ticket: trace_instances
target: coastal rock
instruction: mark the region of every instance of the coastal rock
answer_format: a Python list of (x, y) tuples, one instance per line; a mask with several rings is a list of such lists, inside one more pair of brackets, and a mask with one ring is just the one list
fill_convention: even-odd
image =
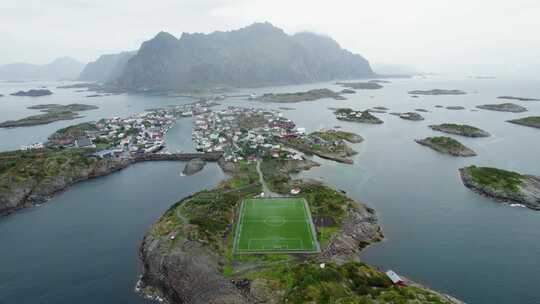
[(476, 108), (487, 110), (517, 113), (526, 112), (527, 108), (521, 106), (516, 104), (510, 103), (503, 103), (501, 104), (488, 104), (476, 106)]
[(415, 95), (463, 95), (467, 94), (467, 93), (461, 90), (450, 90), (438, 89), (434, 89), (432, 90), (419, 90), (409, 91), (408, 94)]
[(425, 109), (421, 108), (417, 108), (419, 109), (415, 109), (415, 111), (420, 112), (428, 113), (429, 111)]
[(20, 96), (37, 97), (50, 95), (54, 94), (49, 90), (45, 89), (30, 89), (32, 90), (24, 91), (20, 91), (10, 94), (13, 96)]
[(341, 92), (341, 94), (355, 94), (356, 92), (356, 91), (349, 89), (343, 89)]
[(205, 167), (206, 163), (204, 160), (200, 159), (192, 159), (194, 160), (190, 160), (185, 166), (184, 171), (183, 169), (183, 174), (189, 176), (194, 174), (200, 171)]
[(540, 177), (530, 175), (526, 175), (518, 173), (494, 168), (472, 166), (459, 169), (461, 179), (465, 186), (476, 192), (487, 196), (496, 200), (512, 203), (516, 203), (527, 207), (534, 210), (540, 210)]
[(536, 128), (540, 128), (540, 116), (529, 116), (531, 117), (527, 117), (513, 120), (508, 120), (508, 122), (515, 124), (532, 127)]
[(477, 154), (471, 149), (465, 146), (456, 140), (448, 137), (429, 137), (424, 139), (419, 140), (415, 140), (418, 144), (426, 146), (432, 148), (432, 149), (441, 153), (451, 155), (453, 156), (468, 157), (476, 156)]
[[(100, 160), (88, 158), (78, 152), (67, 152), (59, 151), (46, 154), (39, 152), (7, 152), (2, 155), (3, 161), (8, 161), (11, 159), (17, 159), (18, 165), (26, 168), (31, 171), (42, 172), (41, 174), (23, 175), (15, 175), (17, 171), (11, 172), (11, 171), (0, 173), (0, 215), (9, 214), (19, 209), (29, 207), (46, 202), (49, 199), (55, 194), (64, 190), (74, 184), (81, 181), (109, 174), (122, 169), (129, 165), (129, 161)], [(49, 176), (48, 171), (55, 173)], [(24, 160), (19, 157), (25, 157)], [(61, 159), (63, 162), (60, 166)]]
[(430, 125), (429, 127), (434, 130), (446, 133), (451, 134), (459, 135), (469, 137), (488, 137), (491, 135), (485, 131), (475, 127), (469, 125), (465, 125), (445, 123), (446, 124), (434, 125)]

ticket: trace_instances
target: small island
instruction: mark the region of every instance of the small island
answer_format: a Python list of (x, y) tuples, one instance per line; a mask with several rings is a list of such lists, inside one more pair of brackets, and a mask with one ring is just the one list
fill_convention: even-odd
[(71, 120), (84, 117), (78, 114), (77, 112), (99, 109), (97, 106), (81, 104), (60, 105), (56, 104), (45, 104), (28, 107), (28, 109), (40, 110), (45, 114), (33, 115), (17, 120), (7, 121), (0, 123), (0, 128), (5, 128), (26, 127), (47, 124), (63, 120)]
[(418, 109), (414, 109), (416, 110), (414, 111), (427, 113), (430, 112), (426, 109), (421, 108), (416, 108)]
[(415, 95), (464, 95), (468, 94), (464, 91), (460, 90), (450, 90), (438, 89), (434, 89), (432, 90), (419, 90), (409, 91), (408, 94)]
[(254, 99), (265, 102), (286, 103), (294, 103), (306, 101), (314, 101), (322, 99), (329, 98), (337, 100), (344, 100), (345, 98), (340, 95), (341, 94), (328, 89), (317, 89), (304, 92), (288, 93), (268, 93)]
[(190, 160), (185, 166), (183, 171), (182, 172), (184, 175), (189, 176), (193, 175), (203, 170), (206, 165), (206, 161), (203, 160), (199, 158), (195, 158), (195, 159)]
[(450, 134), (459, 135), (467, 137), (489, 137), (490, 133), (475, 127), (469, 125), (461, 124), (443, 123), (445, 124), (433, 125), (428, 126), (434, 130)]
[(338, 82), (336, 84), (341, 86), (347, 88), (358, 90), (375, 90), (383, 88), (383, 86), (376, 82)]
[(509, 96), (499, 96), (498, 99), (514, 100), (521, 101), (540, 101), (540, 99), (532, 98), (521, 97)]
[(531, 117), (527, 117), (513, 120), (508, 120), (508, 122), (515, 124), (531, 127), (538, 128), (540, 128), (540, 116), (529, 116)]
[(24, 91), (20, 91), (10, 94), (13, 96), (18, 96), (37, 97), (46, 96), (54, 94), (49, 90), (45, 89), (30, 89), (32, 90)]
[(353, 160), (349, 158), (358, 153), (347, 145), (346, 142), (355, 143), (359, 143), (363, 141), (362, 137), (356, 134), (349, 132), (333, 130), (322, 130), (309, 134), (308, 136), (302, 137), (276, 138), (277, 142), (304, 153), (316, 155), (322, 158), (348, 164), (352, 164)]
[(479, 105), (475, 107), (477, 108), (487, 110), (505, 112), (519, 113), (529, 111), (524, 107), (516, 104), (510, 103), (504, 103), (500, 104), (491, 104)]
[(426, 146), (432, 148), (432, 149), (441, 153), (459, 157), (471, 157), (477, 155), (473, 150), (465, 146), (458, 141), (449, 137), (429, 137), (424, 139), (419, 140), (415, 140), (418, 144)]
[(369, 110), (361, 111), (356, 111), (349, 108), (340, 108), (335, 111), (336, 118), (339, 120), (355, 122), (371, 124), (382, 124), (383, 122), (382, 120), (371, 114)]
[(341, 92), (341, 94), (355, 94), (356, 92), (356, 91), (349, 89), (343, 89)]
[(449, 110), (463, 110), (466, 108), (462, 106), (447, 106), (446, 109)]
[(526, 175), (515, 172), (498, 169), (496, 168), (471, 166), (459, 169), (461, 179), (465, 186), (478, 193), (500, 201), (521, 205), (534, 210), (540, 210), (540, 177), (530, 175)]
[(401, 118), (401, 119), (415, 121), (421, 121), (425, 119), (423, 116), (415, 112), (406, 112), (404, 113), (395, 113), (398, 115), (395, 115)]

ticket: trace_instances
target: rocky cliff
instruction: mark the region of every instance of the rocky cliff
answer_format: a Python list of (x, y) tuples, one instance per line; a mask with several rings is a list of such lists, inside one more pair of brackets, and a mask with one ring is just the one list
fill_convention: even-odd
[(180, 40), (170, 34), (162, 32), (149, 41), (144, 42), (136, 55), (127, 63), (123, 72), (116, 82), (120, 86), (135, 90), (152, 90), (183, 89), (218, 86), (250, 87), (254, 86), (301, 83), (339, 79), (369, 77), (374, 75), (367, 60), (360, 56), (343, 49), (331, 38), (309, 33), (290, 35), (268, 23), (257, 23), (235, 31), (221, 32), (214, 32), (210, 34), (182, 34)]

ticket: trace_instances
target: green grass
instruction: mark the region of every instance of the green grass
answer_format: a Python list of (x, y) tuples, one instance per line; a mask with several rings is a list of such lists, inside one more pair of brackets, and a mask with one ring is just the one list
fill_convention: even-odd
[(313, 234), (313, 229), (309, 214), (309, 210), (304, 199), (296, 199), (281, 198), (277, 199), (248, 199), (244, 201), (241, 207), (235, 241), (235, 253), (287, 252), (318, 252), (318, 247), (316, 238)]
[(500, 189), (509, 190), (515, 192), (519, 191), (519, 186), (522, 182), (523, 176), (519, 173), (503, 170), (495, 168), (485, 167), (480, 167), (473, 166), (466, 168), (471, 175), (474, 182), (495, 189)]

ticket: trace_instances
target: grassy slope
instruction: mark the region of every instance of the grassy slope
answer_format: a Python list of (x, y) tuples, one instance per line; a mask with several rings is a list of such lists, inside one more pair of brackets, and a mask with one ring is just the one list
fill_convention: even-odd
[(489, 187), (493, 189), (509, 190), (510, 191), (517, 192), (524, 176), (518, 173), (499, 169), (496, 168), (471, 166), (471, 167), (466, 168), (472, 177), (473, 181), (481, 185)]

